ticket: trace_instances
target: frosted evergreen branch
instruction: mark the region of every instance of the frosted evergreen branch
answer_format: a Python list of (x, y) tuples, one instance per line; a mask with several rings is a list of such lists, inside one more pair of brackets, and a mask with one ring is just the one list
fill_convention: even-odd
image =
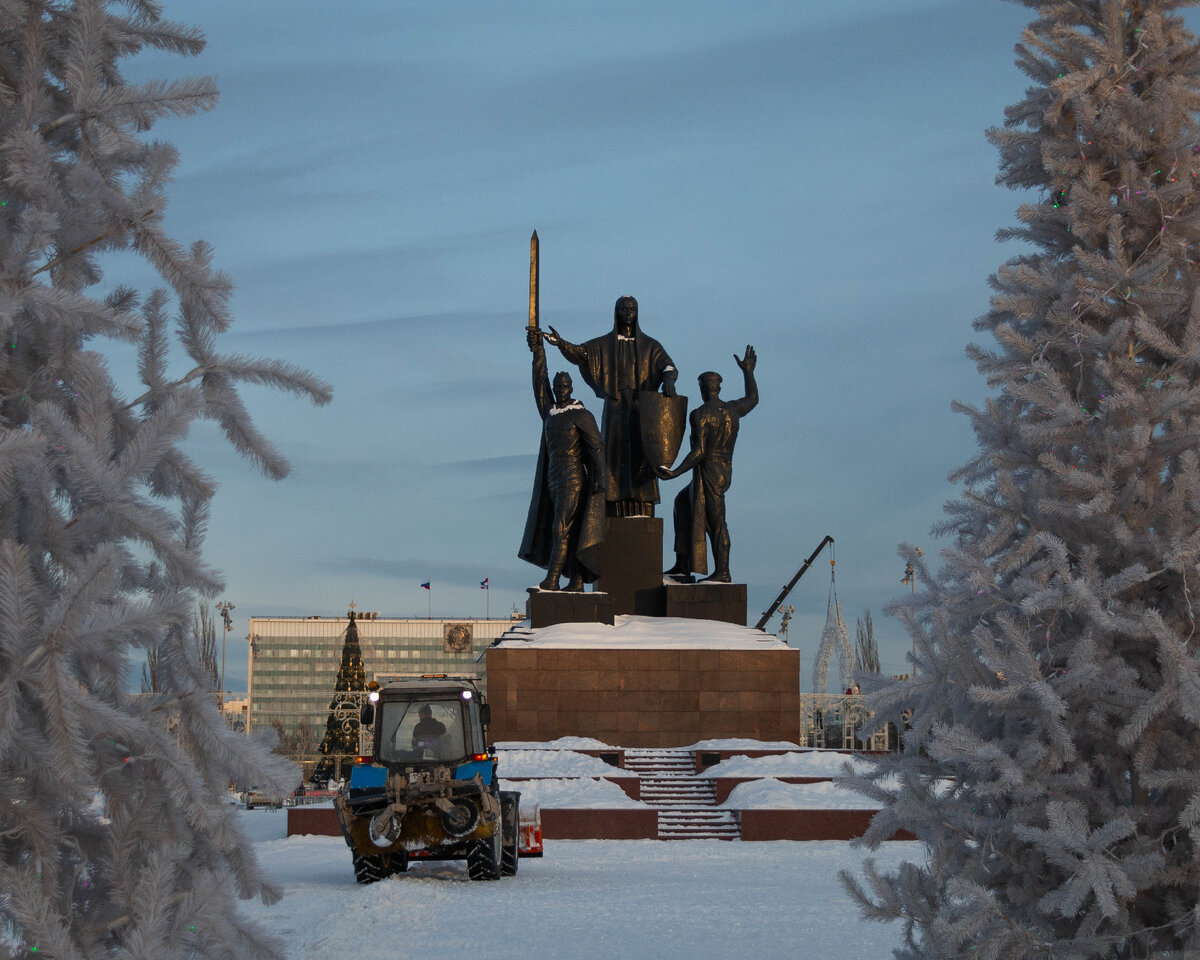
[[(222, 797), (228, 778), (266, 775), (284, 784), (296, 770), (224, 727), (200, 670), (177, 641), (192, 598), (220, 585), (199, 555), (214, 484), (176, 445), (195, 416), (218, 418), (233, 441), (279, 473), (281, 460), (253, 427), (232, 386), (239, 378), (327, 400), (324, 384), (286, 365), (236, 359), (239, 370), (213, 371), (218, 335), (230, 323), (229, 284), (202, 243), (187, 249), (165, 236), (161, 217), (175, 150), (138, 139), (157, 118), (210, 106), (216, 91), (207, 80), (126, 85), (116, 65), (119, 57), (149, 47), (195, 54), (202, 46), (200, 32), (165, 23), (155, 2), (130, 0), (123, 11), (105, 0), (17, 4), (0, 0), (0, 23), (21, 67), (0, 74), (0, 169), (15, 216), (0, 248), (0, 324), (8, 347), (0, 391), (9, 429), (0, 432), (0, 479), (10, 490), (0, 509), (0, 762), (0, 833), (31, 869), (0, 868), (0, 884), (8, 897), (0, 908), (4, 940), (63, 956), (118, 952), (160, 957), (198, 948), (206, 955), (276, 956), (279, 948), (236, 919), (228, 873), (242, 895), (278, 896), (259, 869)], [(137, 318), (137, 293), (119, 285), (103, 296), (93, 293), (102, 278), (98, 250), (140, 252), (179, 300), (181, 323), (175, 339), (166, 334), (166, 294), (153, 293)], [(120, 691), (127, 651), (161, 644), (174, 661), (163, 700), (142, 706), (126, 700)], [(82, 347), (102, 335), (136, 340), (147, 394), (130, 406), (118, 396), (103, 357)], [(174, 384), (167, 379), (171, 338), (181, 345), (198, 371)], [(111, 814), (103, 823), (84, 808), (98, 787)], [(185, 934), (184, 917), (203, 917), (208, 932), (200, 941)], [(81, 868), (96, 884), (85, 897), (73, 895)], [(166, 712), (182, 733), (167, 730)]]
[[(34, 271), (32, 276), (48, 271), (80, 253), (118, 233), (122, 233), (128, 228), (123, 223), (116, 223), (110, 229), (80, 245), (56, 257)], [(148, 217), (153, 216), (155, 212), (152, 208), (142, 216)]]

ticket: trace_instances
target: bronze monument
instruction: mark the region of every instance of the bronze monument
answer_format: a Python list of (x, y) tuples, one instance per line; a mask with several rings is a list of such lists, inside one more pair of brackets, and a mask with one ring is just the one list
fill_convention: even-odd
[(567, 592), (580, 592), (598, 577), (598, 547), (604, 535), (604, 493), (607, 474), (601, 438), (593, 415), (572, 395), (571, 377), (564, 372), (556, 373), (552, 388), (548, 378), (546, 357), (540, 332), (531, 325), (526, 338), (533, 355), (533, 386), (536, 403), (544, 424), (532, 496), (519, 557), (548, 570), (540, 589), (558, 591), (560, 575), (568, 576)]
[(707, 572), (705, 534), (712, 544), (714, 570), (706, 582), (731, 583), (729, 567), (730, 540), (725, 516), (725, 494), (732, 482), (732, 457), (739, 429), (739, 421), (758, 404), (758, 392), (755, 377), (756, 353), (748, 344), (744, 358), (734, 357), (744, 376), (745, 397), (725, 403), (719, 396), (722, 379), (716, 372), (703, 372), (698, 378), (703, 404), (691, 413), (690, 451), (675, 470), (659, 465), (655, 470), (662, 479), (671, 479), (691, 469), (693, 473), (691, 484), (675, 498), (674, 517), (676, 563), (665, 575), (688, 580), (693, 572)]
[(659, 501), (656, 466), (647, 455), (643, 442), (643, 427), (639, 394), (660, 389), (665, 397), (675, 397), (676, 368), (660, 343), (639, 330), (637, 301), (630, 295), (616, 300), (614, 311), (614, 328), (611, 332), (580, 344), (569, 343), (551, 326), (548, 333), (540, 334), (550, 343), (558, 347), (565, 359), (578, 367), (585, 381), (604, 402), (602, 417), (602, 433), (608, 472), (606, 495), (608, 515), (614, 517), (653, 516), (653, 505)]

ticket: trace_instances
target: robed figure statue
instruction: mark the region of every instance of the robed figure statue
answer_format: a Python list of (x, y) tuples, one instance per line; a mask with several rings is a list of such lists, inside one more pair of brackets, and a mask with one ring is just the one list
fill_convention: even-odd
[(543, 428), (532, 497), (519, 557), (548, 570), (540, 589), (558, 591), (560, 575), (568, 576), (567, 591), (582, 592), (584, 583), (594, 582), (599, 576), (598, 560), (599, 546), (604, 536), (604, 492), (607, 473), (600, 433), (593, 416), (572, 394), (572, 380), (566, 372), (557, 373), (551, 389), (541, 332), (530, 327), (526, 337), (533, 356), (533, 389)]
[(580, 344), (569, 343), (551, 326), (544, 336), (547, 341), (558, 347), (565, 359), (579, 368), (584, 380), (603, 401), (602, 430), (608, 473), (606, 496), (609, 516), (653, 516), (653, 504), (659, 501), (656, 465), (645, 451), (639, 405), (639, 392), (661, 390), (663, 395), (674, 398), (677, 372), (669, 356), (659, 342), (643, 333), (638, 326), (638, 302), (631, 296), (622, 296), (614, 306), (614, 331)]
[(732, 459), (741, 419), (757, 405), (759, 397), (755, 376), (756, 354), (752, 346), (747, 346), (744, 358), (733, 357), (743, 372), (745, 395), (738, 400), (724, 401), (720, 398), (721, 376), (713, 371), (702, 373), (698, 378), (703, 403), (690, 414), (690, 451), (676, 469), (657, 466), (657, 475), (668, 480), (692, 469), (692, 482), (675, 498), (674, 513), (676, 563), (665, 575), (687, 579), (694, 572), (706, 572), (706, 534), (712, 546), (714, 569), (707, 582), (731, 583), (729, 564), (730, 541), (725, 512), (725, 495), (732, 482)]

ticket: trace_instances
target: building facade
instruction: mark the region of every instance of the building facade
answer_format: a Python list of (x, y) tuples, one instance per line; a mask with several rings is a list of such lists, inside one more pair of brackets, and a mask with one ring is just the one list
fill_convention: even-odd
[[(315, 735), (318, 744), (327, 719), (337, 677), (348, 617), (250, 617), (248, 680), (248, 728), (250, 732), (279, 724), (285, 737)], [(483, 653), (491, 643), (512, 626), (512, 619), (386, 619), (369, 612), (356, 615), (356, 623), (367, 679), (440, 673), (472, 677), (485, 684)], [(286, 752), (307, 753), (306, 744), (298, 744), (299, 750)]]

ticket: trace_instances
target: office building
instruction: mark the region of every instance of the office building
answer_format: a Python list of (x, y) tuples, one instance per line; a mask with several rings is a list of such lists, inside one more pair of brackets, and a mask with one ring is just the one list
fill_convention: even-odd
[[(249, 728), (252, 732), (280, 721), (285, 736), (295, 736), (302, 720), (318, 743), (323, 734), (339, 666), (348, 617), (250, 617), (250, 647), (248, 671)], [(513, 625), (512, 619), (388, 619), (369, 612), (355, 615), (367, 679), (440, 673), (478, 678), (482, 686), (485, 681), (482, 654), (492, 642)]]

